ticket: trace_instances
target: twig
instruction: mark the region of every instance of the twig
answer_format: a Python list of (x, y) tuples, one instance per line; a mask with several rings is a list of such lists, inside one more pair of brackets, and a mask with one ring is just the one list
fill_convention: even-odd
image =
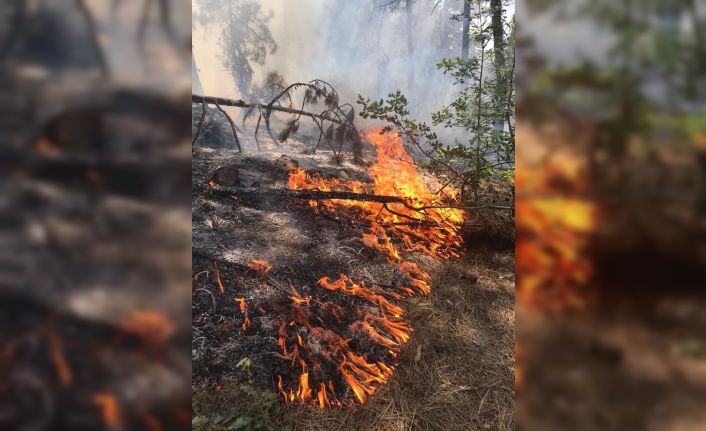
[(205, 99), (203, 100), (202, 101), (202, 111), (198, 125), (196, 131), (192, 140), (192, 147), (200, 135), (200, 134), (203, 123), (206, 115), (207, 109), (207, 104)]
[(214, 104), (220, 112), (224, 114), (230, 125), (236, 144), (238, 148), (239, 152), (242, 152), (242, 148), (239, 141), (236, 130), (236, 127), (233, 121), (229, 115), (224, 111), (218, 103)]
[(216, 305), (215, 297), (213, 295), (210, 291), (204, 288), (197, 288), (199, 289), (195, 289), (195, 291), (203, 291), (208, 293), (211, 297), (213, 305), (213, 312), (215, 313), (217, 308)]

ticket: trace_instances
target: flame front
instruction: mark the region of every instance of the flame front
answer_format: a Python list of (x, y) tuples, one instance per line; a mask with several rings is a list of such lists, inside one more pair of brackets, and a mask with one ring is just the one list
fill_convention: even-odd
[(401, 252), (417, 251), (438, 258), (458, 257), (462, 240), (457, 231), (464, 220), (464, 213), (461, 209), (449, 207), (458, 203), (457, 193), (449, 188), (443, 193), (432, 193), (416, 167), (400, 136), (393, 132), (381, 134), (379, 128), (364, 132), (363, 138), (377, 149), (377, 162), (367, 169), (373, 180), (373, 184), (337, 179), (325, 179), (295, 168), (289, 175), (289, 188), (295, 190), (342, 191), (373, 194), (380, 196), (397, 196), (405, 199), (405, 203), (387, 203), (347, 200), (310, 201), (309, 205), (316, 211), (323, 211), (338, 217), (347, 217), (355, 221), (367, 222), (371, 227), (362, 239), (367, 246), (385, 253), (391, 261), (401, 261)]
[[(309, 201), (309, 205), (314, 211), (366, 225), (367, 229), (360, 240), (367, 246), (384, 254), (396, 272), (392, 285), (382, 285), (356, 280), (345, 274), (340, 274), (336, 281), (324, 276), (315, 283), (323, 289), (323, 295), (302, 295), (291, 283), (285, 303), (272, 303), (250, 307), (246, 298), (235, 298), (244, 317), (243, 330), (255, 326), (249, 333), (256, 333), (260, 318), (248, 319), (249, 308), (256, 309), (260, 317), (271, 316), (278, 326), (277, 345), (284, 362), (277, 376), (277, 389), (285, 401), (323, 408), (365, 402), (390, 380), (402, 347), (410, 340), (412, 329), (405, 319), (405, 310), (396, 302), (404, 298), (429, 294), (431, 277), (414, 263), (403, 260), (403, 254), (410, 252), (422, 253), (436, 259), (445, 259), (460, 255), (462, 239), (458, 233), (465, 214), (458, 207), (458, 196), (452, 189), (442, 193), (432, 193), (407, 152), (399, 135), (372, 130), (362, 136), (377, 149), (377, 162), (367, 169), (373, 183), (321, 178), (298, 169), (291, 170), (289, 177), (289, 188), (296, 190), (340, 191), (391, 197), (392, 203), (346, 200)], [(260, 281), (268, 281), (271, 265), (261, 260), (251, 260), (247, 266), (255, 272)]]
[(595, 204), (585, 197), (588, 191), (588, 170), (586, 159), (572, 148), (549, 148), (542, 139), (526, 130), (522, 135), (523, 151), (518, 151), (516, 183), (517, 195), (516, 207), (517, 227), (516, 251), (517, 301), (543, 311), (558, 311), (584, 307), (593, 294), (589, 288), (592, 269), (590, 259), (585, 254), (591, 233), (595, 230), (598, 214)]
[(250, 320), (248, 314), (248, 307), (245, 298), (234, 298), (236, 302), (240, 303), (239, 304), (239, 308), (244, 317), (243, 323), (242, 326), (243, 332), (247, 329), (250, 324)]
[[(437, 259), (459, 256), (462, 241), (458, 231), (464, 220), (464, 212), (457, 207), (457, 194), (449, 189), (443, 195), (432, 193), (407, 152), (399, 135), (392, 133), (381, 134), (378, 129), (366, 132), (363, 137), (377, 149), (377, 162), (367, 170), (374, 182), (345, 181), (337, 178), (324, 179), (299, 169), (291, 170), (289, 177), (289, 188), (296, 190), (342, 191), (403, 198), (404, 202), (383, 203), (351, 200), (310, 201), (309, 206), (315, 211), (367, 225), (368, 229), (361, 239), (364, 244), (383, 253), (401, 276), (402, 281), (390, 286), (379, 286), (354, 280), (345, 274), (333, 281), (325, 276), (316, 283), (327, 290), (342, 295), (359, 304), (352, 313), (343, 313), (340, 306), (317, 297), (301, 296), (293, 286), (287, 309), (278, 311), (288, 316), (279, 323), (278, 344), (282, 355), (289, 361), (290, 374), (297, 375), (295, 387), (287, 387), (281, 374), (277, 378), (277, 386), (284, 400), (323, 408), (345, 404), (337, 396), (363, 403), (389, 381), (401, 348), (409, 341), (412, 331), (405, 319), (405, 312), (395, 301), (407, 297), (430, 294), (430, 276), (414, 263), (401, 260), (406, 252), (419, 252)], [(380, 347), (387, 354), (380, 360)], [(373, 360), (373, 351), (378, 352)]]

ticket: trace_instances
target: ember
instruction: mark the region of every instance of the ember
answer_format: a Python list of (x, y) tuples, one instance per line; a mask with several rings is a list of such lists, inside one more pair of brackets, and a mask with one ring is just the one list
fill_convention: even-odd
[(133, 310), (129, 317), (121, 322), (120, 328), (127, 333), (135, 335), (147, 341), (151, 346), (158, 346), (163, 344), (171, 337), (175, 330), (174, 325), (167, 316), (159, 312), (151, 310), (146, 311), (140, 310)]
[(99, 393), (94, 395), (93, 400), (96, 405), (101, 409), (103, 421), (109, 429), (115, 429), (119, 427), (121, 420), (121, 410), (117, 399), (113, 394), (107, 393)]
[(243, 331), (245, 331), (249, 325), (250, 322), (248, 316), (248, 309), (247, 304), (244, 298), (235, 298), (235, 301), (239, 303), (239, 306), (240, 310), (244, 317), (244, 320), (242, 326)]
[(67, 386), (71, 384), (73, 379), (71, 370), (66, 359), (59, 336), (55, 334), (50, 334), (49, 339), (51, 347), (51, 356), (57, 371), (59, 382), (62, 386)]
[(249, 268), (257, 272), (259, 276), (263, 276), (267, 274), (273, 267), (266, 261), (262, 260), (251, 260), (248, 264)]

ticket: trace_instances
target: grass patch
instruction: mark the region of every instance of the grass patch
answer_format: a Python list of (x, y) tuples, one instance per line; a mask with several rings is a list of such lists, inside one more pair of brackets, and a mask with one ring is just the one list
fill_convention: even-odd
[(281, 409), (281, 403), (271, 390), (255, 388), (248, 383), (236, 382), (230, 382), (214, 388), (202, 387), (194, 387), (192, 402), (193, 417), (192, 422), (192, 429), (196, 431), (228, 431), (232, 430), (253, 431), (260, 431), (283, 430), (282, 426), (276, 426), (273, 422), (273, 418), (277, 416)]

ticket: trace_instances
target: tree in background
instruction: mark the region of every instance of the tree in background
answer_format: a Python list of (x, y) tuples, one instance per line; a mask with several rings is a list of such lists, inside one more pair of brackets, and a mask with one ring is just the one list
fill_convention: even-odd
[(237, 87), (242, 97), (250, 97), (252, 90), (253, 69), (252, 63), (263, 65), (268, 55), (274, 54), (277, 49), (277, 45), (268, 26), (269, 22), (273, 16), (272, 11), (264, 11), (259, 3), (253, 0), (198, 0), (200, 8), (199, 12), (194, 14), (194, 19), (205, 25), (213, 23), (220, 23), (224, 25), (220, 38), (220, 44), (223, 51), (222, 58), (224, 66), (231, 72)]
[(602, 63), (579, 58), (571, 64), (546, 67), (532, 75), (522, 99), (523, 107), (532, 105), (526, 116), (541, 120), (558, 112), (565, 117), (591, 125), (591, 139), (590, 160), (594, 186), (615, 191), (629, 185), (621, 163), (628, 157), (628, 146), (638, 138), (646, 144), (658, 130), (659, 141), (669, 134), (683, 135), (690, 140), (699, 133), (706, 133), (706, 124), (703, 106), (705, 68), (703, 39), (706, 17), (698, 11), (697, 0), (610, 0), (578, 1), (571, 5), (553, 0), (528, 0), (527, 5), (531, 14), (549, 14), (566, 21), (587, 20), (599, 30), (612, 35), (612, 43), (607, 52), (607, 60)]
[[(442, 60), (437, 66), (442, 72), (451, 76), (459, 94), (451, 103), (432, 115), (432, 125), (410, 118), (407, 108), (407, 99), (401, 91), (389, 95), (387, 100), (372, 101), (359, 95), (358, 103), (363, 107), (361, 117), (384, 120), (390, 123), (386, 130), (395, 130), (403, 136), (410, 147), (420, 159), (419, 163), (432, 173), (444, 179), (445, 186), (453, 185), (459, 189), (463, 198), (471, 197), (476, 201), (479, 197), (481, 180), (493, 177), (506, 177), (514, 174), (514, 23), (503, 16), (502, 10), (498, 10), (496, 1), (468, 0), (472, 7), (469, 22), (469, 36), (474, 45), (468, 59), (461, 57)], [(433, 130), (433, 125), (461, 130), (468, 135), (468, 140), (451, 145), (441, 142)], [(504, 128), (496, 128), (499, 118), (506, 124)], [(506, 8), (512, 3), (504, 2), (499, 9)]]
[(404, 8), (405, 23), (406, 31), (406, 42), (409, 65), (408, 76), (408, 88), (413, 88), (415, 80), (415, 70), (414, 66), (415, 62), (414, 35), (414, 20), (413, 7), (415, 3), (415, 0), (384, 0), (380, 3), (376, 0), (375, 0), (376, 8), (384, 9), (392, 11)]

